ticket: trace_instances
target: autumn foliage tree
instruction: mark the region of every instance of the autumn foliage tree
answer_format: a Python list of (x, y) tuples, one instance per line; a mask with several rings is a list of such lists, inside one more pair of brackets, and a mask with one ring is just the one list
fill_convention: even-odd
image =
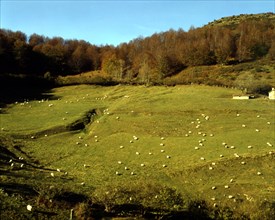
[(145, 38), (141, 37), (134, 39), (127, 43), (123, 43), (115, 47), (111, 45), (97, 46), (81, 40), (65, 40), (60, 37), (49, 38), (36, 34), (32, 34), (29, 38), (23, 33), (19, 31), (15, 32), (0, 29), (0, 74), (22, 74), (42, 76), (47, 72), (50, 72), (52, 76), (78, 74), (84, 72), (96, 70), (100, 70), (102, 75), (109, 77), (117, 82), (131, 82), (144, 83), (159, 82), (164, 79), (178, 73), (189, 66), (194, 66), (220, 64), (231, 64), (256, 60), (261, 59), (265, 57), (275, 61), (275, 15), (271, 13), (257, 15), (243, 15), (220, 19), (200, 28), (191, 27), (188, 31), (171, 29), (165, 32), (157, 33)]

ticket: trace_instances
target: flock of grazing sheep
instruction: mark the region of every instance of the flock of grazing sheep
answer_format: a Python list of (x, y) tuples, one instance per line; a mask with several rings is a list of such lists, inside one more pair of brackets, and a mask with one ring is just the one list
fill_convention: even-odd
[[(197, 117), (190, 121), (186, 132), (181, 138), (199, 139), (197, 145), (193, 146), (194, 150), (193, 154), (197, 156), (198, 161), (205, 162), (208, 166), (208, 170), (214, 170), (217, 166), (217, 162), (210, 160), (208, 161), (207, 155), (201, 155), (199, 152), (203, 149), (211, 147), (208, 143), (210, 139), (215, 139), (216, 135), (214, 132), (208, 131), (203, 126), (212, 120), (211, 116), (202, 113)], [(156, 146), (153, 151), (151, 147), (146, 154), (152, 157), (160, 157), (167, 159), (167, 163), (163, 163), (164, 159), (158, 165), (158, 169), (165, 169), (173, 166), (173, 160), (175, 155), (168, 150), (172, 148), (166, 140), (173, 138), (168, 136), (159, 136), (159, 146)], [(119, 168), (113, 174), (117, 176), (128, 175), (134, 176), (139, 175), (139, 169), (143, 169), (146, 167), (151, 166), (147, 156), (146, 159), (147, 160), (134, 167), (132, 164), (128, 164), (122, 159), (117, 161), (117, 163)], [(225, 149), (232, 152), (231, 154), (232, 158), (239, 158), (238, 162), (243, 166), (247, 165), (246, 157), (243, 157), (238, 151), (238, 147), (224, 141), (223, 140), (218, 148), (223, 148), (223, 153)], [(125, 139), (125, 144), (121, 144), (115, 147), (120, 151), (127, 151), (129, 145), (133, 145), (138, 142), (142, 145), (143, 138), (143, 134), (134, 134), (126, 141)], [(94, 143), (91, 142), (91, 138), (88, 139), (80, 135), (75, 142), (76, 145), (87, 147), (91, 147), (95, 143), (100, 142), (99, 135), (93, 135)], [(124, 120), (122, 115), (116, 115), (115, 111), (110, 113), (109, 109), (105, 109), (102, 114), (107, 117), (111, 117), (118, 121)], [(266, 140), (266, 144), (270, 149), (269, 154), (274, 155), (274, 141), (271, 134), (270, 139)], [(143, 157), (144, 152), (136, 150), (133, 154), (140, 159)], [(249, 126), (243, 123), (236, 127), (236, 130), (243, 129), (247, 129)], [(228, 184), (224, 185), (224, 189), (229, 189), (231, 184), (237, 180), (231, 178)], [(67, 110), (62, 118), (63, 121), (68, 120), (69, 122), (69, 113)], [(56, 168), (56, 172), (68, 175), (68, 172), (64, 171), (65, 169)], [(107, 95), (94, 99), (97, 101), (103, 101), (109, 98)], [(272, 124), (270, 120), (261, 120), (261, 123), (265, 123), (266, 127)], [(260, 135), (262, 130), (256, 127), (254, 127), (255, 135)], [(265, 174), (260, 169), (255, 172), (255, 175), (261, 176)], [(104, 126), (101, 121), (100, 117), (92, 122)], [(248, 151), (254, 148), (254, 146), (250, 144), (246, 145)], [(83, 167), (87, 169), (92, 166), (87, 163), (83, 163)], [(48, 102), (50, 104), (47, 104), (49, 108), (53, 108), (56, 106), (52, 103)], [(226, 157), (224, 154), (220, 153), (219, 158), (220, 160)], [(50, 174), (51, 177), (56, 177), (55, 172), (51, 171)], [(14, 161), (10, 160), (9, 162), (11, 167), (15, 165)], [(29, 105), (29, 102), (20, 103), (21, 106)], [(238, 113), (234, 117), (242, 118), (242, 114)], [(228, 199), (234, 199), (234, 195), (229, 194)], [(218, 186), (213, 185), (210, 189), (216, 190)], [(32, 206), (28, 205), (27, 208), (30, 212), (32, 210)], [(256, 114), (255, 117), (261, 119), (261, 115)], [(2, 126), (1, 131), (5, 132), (5, 128)], [(130, 98), (130, 96), (126, 95), (122, 98)], [(47, 102), (44, 100), (43, 100), (37, 102), (42, 103)], [(21, 163), (20, 167), (24, 168), (24, 163)], [(18, 161), (24, 161), (21, 156)], [(80, 185), (85, 185), (85, 182), (81, 182)], [(66, 105), (71, 102), (66, 101)], [(92, 131), (96, 134), (96, 129)], [(44, 137), (49, 137), (46, 133)], [(215, 197), (210, 198), (215, 201)], [(218, 206), (215, 202), (213, 206)], [(34, 135), (30, 138), (35, 139)], [(85, 97), (89, 97), (88, 93)], [(81, 99), (77, 99), (79, 103)], [(133, 109), (130, 113), (134, 113)], [(145, 146), (148, 143), (144, 142)], [(84, 101), (85, 96), (82, 99)]]

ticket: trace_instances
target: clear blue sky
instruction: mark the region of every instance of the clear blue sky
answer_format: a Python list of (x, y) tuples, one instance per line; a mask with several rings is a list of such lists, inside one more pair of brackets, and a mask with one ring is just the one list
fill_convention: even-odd
[(81, 39), (97, 45), (101, 45), (110, 44), (117, 45), (123, 42), (127, 42), (140, 36), (146, 37), (152, 35), (153, 33), (166, 31), (172, 28), (176, 30), (181, 28), (187, 31), (191, 26), (200, 27), (216, 19), (227, 16), (245, 14), (271, 12), (275, 12), (275, 0), (195, 0), (191, 1), (183, 0), (179, 0), (175, 1), (171, 0), (142, 0), (138, 1), (130, 0), (119, 1), (115, 0), (111, 1), (101, 0), (102, 1), (88, 0), (62, 0), (64, 1), (50, 0), (45, 1), (39, 0), (0, 0), (1, 4), (0, 19), (0, 27), (14, 31), (20, 30), (28, 35), (35, 33), (50, 37), (59, 36), (65, 39)]

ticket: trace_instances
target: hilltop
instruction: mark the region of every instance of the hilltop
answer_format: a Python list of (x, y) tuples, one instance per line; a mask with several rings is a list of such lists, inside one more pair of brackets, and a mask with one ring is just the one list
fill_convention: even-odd
[(221, 18), (208, 23), (206, 26), (217, 26), (215, 25), (222, 26), (230, 26), (235, 27), (239, 24), (243, 22), (252, 21), (263, 21), (268, 20), (273, 23), (275, 22), (275, 14), (271, 12), (269, 13), (251, 14), (242, 14), (235, 16), (230, 16)]

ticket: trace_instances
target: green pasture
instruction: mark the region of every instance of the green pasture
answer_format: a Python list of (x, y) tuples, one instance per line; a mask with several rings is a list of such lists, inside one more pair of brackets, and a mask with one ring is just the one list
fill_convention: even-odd
[[(237, 209), (241, 207), (245, 210), (249, 205), (261, 200), (275, 201), (275, 161), (274, 157), (275, 135), (275, 102), (263, 97), (249, 100), (233, 100), (231, 95), (241, 93), (234, 89), (193, 85), (187, 86), (161, 87), (130, 86), (122, 85), (107, 87), (81, 85), (57, 88), (52, 91), (53, 100), (37, 100), (9, 105), (1, 116), (1, 136), (14, 138), (23, 146), (21, 150), (44, 166), (54, 170), (59, 169), (63, 172), (54, 172), (57, 178), (68, 172), (67, 177), (74, 179), (71, 183), (75, 188), (87, 191), (113, 185), (131, 186), (137, 183), (146, 182), (154, 182), (174, 188), (187, 197), (204, 199), (211, 204), (216, 203), (222, 205), (229, 204)], [(85, 116), (85, 113), (94, 109), (98, 112), (84, 130), (76, 131), (60, 131), (57, 127), (68, 125)], [(54, 180), (49, 171), (47, 175)], [(44, 135), (37, 135), (40, 131)]]

